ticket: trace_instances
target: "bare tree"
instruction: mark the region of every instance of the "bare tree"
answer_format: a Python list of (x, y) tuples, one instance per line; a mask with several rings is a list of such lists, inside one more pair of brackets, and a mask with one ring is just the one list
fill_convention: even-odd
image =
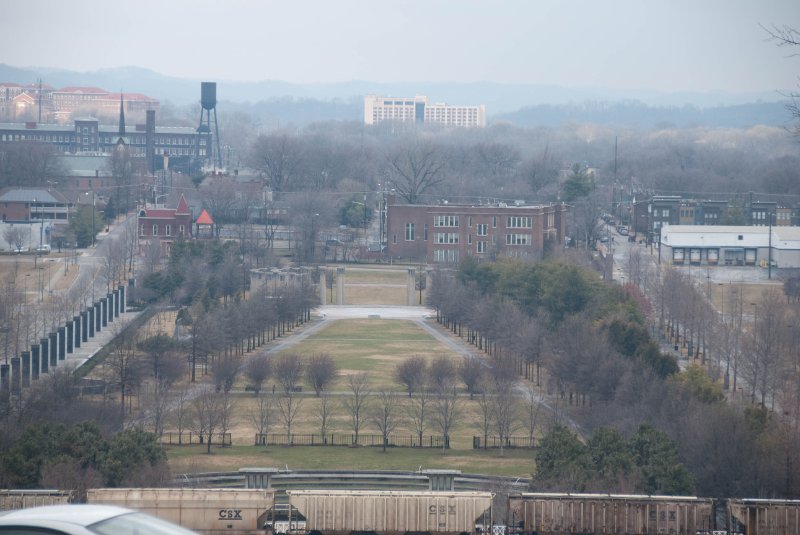
[(335, 406), (331, 398), (330, 393), (326, 391), (322, 391), (319, 397), (316, 414), (317, 419), (323, 444), (327, 444), (327, 435), (331, 424), (331, 420), (334, 414)]
[(172, 398), (171, 405), (173, 409), (171, 413), (177, 430), (180, 444), (182, 441), (182, 432), (190, 425), (191, 411), (191, 395), (189, 385), (182, 385), (177, 388), (172, 390)]
[(212, 368), (212, 375), (215, 387), (217, 391), (222, 391), (226, 393), (230, 392), (235, 382), (240, 370), (238, 361), (233, 356), (223, 356), (216, 359)]
[(394, 375), (397, 382), (405, 385), (407, 392), (410, 397), (424, 385), (427, 373), (427, 363), (424, 357), (417, 355), (408, 358), (396, 366)]
[(442, 385), (436, 392), (433, 402), (433, 412), (434, 420), (440, 431), (443, 436), (443, 449), (448, 448), (450, 440), (450, 433), (460, 417), (461, 413), (461, 406), (455, 385), (451, 383), (447, 385)]
[(444, 163), (439, 151), (433, 144), (418, 142), (399, 148), (387, 158), (388, 168), (396, 190), (403, 199), (410, 204), (418, 203), (421, 195), (431, 192), (446, 179), (443, 173)]
[(431, 386), (438, 392), (453, 385), (457, 376), (457, 369), (452, 359), (445, 355), (438, 355), (431, 363), (429, 371)]
[(410, 399), (407, 405), (406, 410), (408, 416), (411, 421), (414, 431), (417, 435), (420, 448), (422, 445), (423, 437), (424, 433), (427, 428), (429, 419), (430, 401), (430, 392), (425, 385), (421, 385), (414, 397)]
[(225, 418), (226, 405), (225, 394), (221, 392), (217, 392), (211, 385), (204, 385), (199, 388), (198, 395), (193, 399), (192, 404), (194, 415), (194, 421), (196, 430), (201, 439), (206, 441), (207, 454), (211, 454), (211, 447), (214, 434), (218, 433), (223, 421)]
[(297, 187), (304, 175), (305, 148), (301, 140), (297, 137), (284, 132), (279, 134), (262, 135), (257, 138), (253, 144), (249, 157), (250, 164), (267, 178), (269, 185), (273, 191), (288, 191)]
[(486, 366), (480, 358), (473, 355), (471, 355), (464, 358), (459, 364), (458, 369), (459, 375), (467, 390), (472, 401), (474, 394), (478, 391), (482, 379), (486, 372)]
[(541, 407), (540, 397), (537, 388), (532, 384), (526, 383), (523, 392), (523, 402), (524, 414), (523, 423), (528, 432), (529, 441), (529, 445), (533, 446)]
[(501, 457), (504, 453), (504, 448), (512, 433), (517, 420), (513, 381), (495, 380), (492, 384), (492, 404), (493, 416), (500, 443), (500, 451)]
[(303, 374), (304, 364), (302, 360), (299, 356), (294, 354), (284, 353), (275, 359), (273, 365), (274, 376), (281, 386), (282, 390), (282, 395), (277, 400), (278, 409), (286, 427), (287, 435), (287, 440), (290, 440), (291, 434), (292, 426), (297, 417), (303, 400), (298, 397), (298, 384)]
[(367, 416), (366, 411), (366, 406), (367, 398), (370, 394), (368, 384), (368, 374), (365, 372), (349, 375), (347, 380), (350, 391), (350, 395), (344, 396), (343, 405), (349, 414), (351, 422), (351, 428), (355, 436), (355, 443), (358, 444), (359, 432), (365, 421)]
[(371, 420), (382, 436), (382, 450), (385, 454), (390, 434), (394, 431), (401, 422), (399, 412), (397, 394), (391, 391), (383, 390), (378, 395), (378, 402), (372, 409)]
[(258, 396), (262, 388), (264, 381), (269, 377), (271, 370), (271, 362), (269, 357), (265, 354), (260, 354), (252, 357), (245, 366), (244, 373), (249, 382), (249, 384), (252, 388), (255, 396)]
[(30, 234), (29, 230), (18, 225), (14, 226), (11, 226), (5, 229), (4, 236), (5, 241), (11, 246), (14, 251), (22, 251), (28, 242)]
[(266, 444), (266, 437), (274, 422), (273, 414), (274, 414), (273, 400), (269, 392), (262, 395), (257, 395), (254, 406), (248, 415), (255, 431), (258, 436), (263, 436)]
[[(769, 39), (776, 43), (778, 47), (788, 47), (794, 49), (800, 47), (800, 31), (790, 26), (784, 24), (780, 26), (774, 25), (769, 28), (761, 26), (767, 32)], [(787, 105), (787, 109), (791, 114), (793, 119), (796, 121), (800, 120), (800, 93), (796, 92), (791, 92), (788, 96), (792, 101)], [(800, 125), (797, 125), (791, 130), (794, 135), (800, 135)], [(798, 56), (800, 52), (793, 52), (791, 56)]]
[(315, 391), (316, 395), (319, 397), (321, 393), (330, 382), (335, 379), (338, 373), (338, 368), (334, 360), (329, 353), (324, 352), (310, 356), (307, 361), (306, 370), (307, 380)]
[(143, 360), (137, 352), (136, 334), (126, 329), (120, 322), (115, 322), (113, 329), (116, 333), (114, 348), (104, 362), (104, 366), (110, 376), (111, 381), (120, 388), (120, 416), (124, 420), (126, 409), (126, 398), (141, 381), (144, 374)]

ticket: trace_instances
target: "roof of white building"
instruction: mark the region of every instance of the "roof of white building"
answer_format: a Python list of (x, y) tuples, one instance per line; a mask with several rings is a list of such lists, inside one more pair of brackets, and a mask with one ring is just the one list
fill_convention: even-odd
[[(766, 226), (720, 226), (698, 225), (664, 225), (661, 230), (661, 243), (671, 247), (693, 247), (697, 248), (720, 247), (726, 248), (757, 247), (770, 247), (770, 228)], [(772, 247), (778, 249), (800, 249), (800, 227), (772, 226)]]

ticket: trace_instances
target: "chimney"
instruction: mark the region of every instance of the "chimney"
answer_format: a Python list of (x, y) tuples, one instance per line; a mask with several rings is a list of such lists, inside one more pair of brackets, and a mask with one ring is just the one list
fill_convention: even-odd
[(146, 131), (145, 138), (145, 154), (148, 172), (153, 176), (155, 173), (155, 163), (154, 159), (155, 155), (154, 147), (155, 137), (155, 110), (146, 110), (146, 120), (145, 127)]

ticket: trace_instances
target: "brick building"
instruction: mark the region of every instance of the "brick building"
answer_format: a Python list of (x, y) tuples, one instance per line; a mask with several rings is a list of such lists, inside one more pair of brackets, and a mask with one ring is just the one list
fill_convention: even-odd
[(169, 251), (173, 242), (182, 234), (186, 239), (192, 236), (192, 218), (191, 211), (185, 198), (182, 194), (175, 208), (146, 207), (139, 210), (138, 221), (140, 243), (149, 242), (153, 240), (159, 240), (165, 252)]
[(469, 205), (444, 204), (436, 205), (419, 205), (397, 204), (395, 197), (389, 197), (386, 210), (386, 231), (387, 253), (393, 258), (439, 263), (458, 263), (466, 254), (482, 258), (495, 258), (499, 256), (507, 256), (523, 258), (541, 258), (546, 247), (564, 244), (567, 208), (564, 204), (510, 206), (505, 204)]

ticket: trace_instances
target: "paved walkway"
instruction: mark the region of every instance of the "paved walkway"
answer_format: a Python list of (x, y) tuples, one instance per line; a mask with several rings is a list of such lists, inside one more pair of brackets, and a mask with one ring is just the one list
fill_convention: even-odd
[(82, 343), (80, 348), (74, 348), (72, 353), (66, 355), (65, 361), (67, 365), (78, 367), (87, 361), (92, 357), (115, 337), (128, 323), (132, 321), (142, 313), (138, 311), (121, 314), (99, 332), (95, 331), (95, 336)]

